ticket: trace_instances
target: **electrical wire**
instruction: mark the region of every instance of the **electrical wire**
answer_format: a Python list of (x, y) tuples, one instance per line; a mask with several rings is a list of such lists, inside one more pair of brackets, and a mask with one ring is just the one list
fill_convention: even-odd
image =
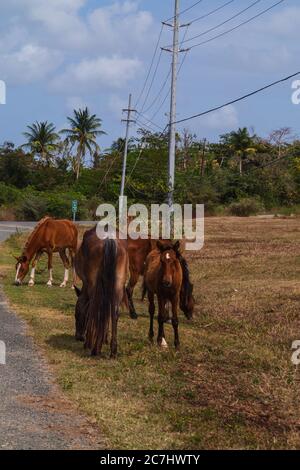
[(228, 106), (244, 100), (268, 89), (279, 84), (287, 81), (297, 76), (298, 75), (300, 75), (300, 71), (295, 73), (276, 81), (269, 84), (245, 95), (236, 99), (230, 101), (224, 104), (210, 109), (204, 112), (199, 113), (194, 115), (174, 122), (173, 124), (178, 124), (197, 118), (208, 114), (219, 110)]
[(143, 95), (147, 85), (149, 79), (151, 74), (152, 68), (154, 64), (155, 59), (158, 49), (162, 35), (164, 27), (164, 24), (162, 24), (160, 32), (158, 38), (152, 58), (148, 72), (146, 76), (146, 78), (140, 93), (134, 107), (137, 108), (138, 105)]
[(223, 37), (228, 34), (234, 31), (260, 17), (266, 13), (273, 9), (277, 6), (283, 3), (286, 0), (281, 0), (276, 3), (252, 17), (245, 21), (228, 30), (202, 42), (194, 45), (190, 46), (190, 49), (204, 45), (209, 43), (218, 38)]
[[(178, 16), (180, 16), (189, 11), (199, 4), (202, 3), (203, 0), (198, 0), (198, 1), (189, 7), (188, 7), (185, 9), (179, 12)], [(174, 19), (176, 17), (174, 16), (171, 17), (164, 21), (164, 23), (168, 22)]]
[[(183, 43), (187, 43), (192, 41), (209, 33), (218, 29), (233, 20), (240, 16), (247, 11), (263, 1), (264, 0), (256, 0), (247, 7), (241, 10), (234, 15), (222, 22), (213, 27), (210, 28), (197, 35), (187, 39), (183, 41)], [(166, 46), (169, 47), (171, 46)]]
[(230, 4), (231, 4), (237, 0), (230, 0), (228, 1), (217, 8), (212, 10), (209, 12), (203, 15), (196, 18), (189, 23), (191, 25), (206, 18), (219, 11), (220, 11)]

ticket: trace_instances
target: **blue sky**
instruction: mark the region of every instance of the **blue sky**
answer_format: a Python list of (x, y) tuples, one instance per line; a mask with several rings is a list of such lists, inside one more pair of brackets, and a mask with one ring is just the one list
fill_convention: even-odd
[[(130, 91), (136, 100), (144, 81), (161, 26), (161, 20), (172, 16), (174, 0), (109, 1), (105, 0), (11, 0), (0, 4), (0, 80), (5, 80), (7, 87), (7, 104), (0, 107), (0, 142), (10, 140), (20, 145), (23, 141), (22, 134), (27, 125), (36, 120), (51, 120), (59, 129), (66, 126), (66, 117), (76, 108), (86, 105), (103, 119), (103, 129), (109, 134), (100, 141), (102, 148), (108, 147), (115, 138), (124, 134), (124, 127), (121, 123), (121, 108), (126, 106)], [(300, 23), (300, 6), (297, 0), (285, 0), (282, 4), (260, 18), (230, 34), (190, 51), (179, 75), (178, 88), (178, 119), (222, 103), (300, 69), (298, 39)], [(300, 107), (291, 103), (291, 81), (254, 98), (184, 125), (201, 138), (206, 137), (212, 141), (223, 133), (241, 126), (253, 127), (258, 134), (266, 136), (275, 128), (290, 126), (298, 135), (300, 120)], [(225, 8), (207, 18), (192, 25), (187, 32), (186, 38), (202, 33), (250, 5), (255, 0), (235, 0)], [(230, 28), (272, 5), (277, 0), (262, 0), (240, 16), (214, 32), (201, 36), (200, 41), (211, 37)], [(164, 81), (170, 66), (171, 55), (164, 52), (145, 109), (150, 105)], [(226, 0), (204, 0), (180, 18), (185, 23), (224, 4)], [(169, 105), (168, 99), (154, 120), (158, 126), (165, 127)], [(170, 44), (171, 32), (166, 26), (162, 34), (161, 46)], [(151, 118), (165, 96), (167, 89), (147, 114)], [(196, 0), (181, 0), (181, 10), (193, 4)], [(186, 44), (190, 45), (200, 42), (196, 40)], [(182, 27), (181, 38), (185, 31)]]

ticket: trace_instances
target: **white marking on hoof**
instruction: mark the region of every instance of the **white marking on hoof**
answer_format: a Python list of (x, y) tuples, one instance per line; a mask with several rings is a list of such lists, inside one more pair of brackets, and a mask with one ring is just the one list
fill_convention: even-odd
[(73, 284), (71, 287), (72, 290), (75, 290), (75, 286)]
[(52, 287), (52, 282), (50, 279), (47, 283), (47, 285), (48, 287)]
[(161, 347), (165, 349), (169, 348), (168, 347), (168, 345), (165, 339), (166, 338), (162, 338)]
[(30, 279), (28, 283), (29, 288), (30, 287), (34, 286), (35, 282), (34, 284), (34, 280)]
[(62, 284), (61, 282), (60, 288), (65, 288), (67, 284), (64, 282)]

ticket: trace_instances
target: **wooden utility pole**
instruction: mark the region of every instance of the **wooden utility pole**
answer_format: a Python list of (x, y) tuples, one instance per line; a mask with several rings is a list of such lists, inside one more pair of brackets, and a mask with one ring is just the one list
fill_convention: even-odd
[[(136, 111), (135, 110), (131, 108), (132, 104), (132, 96), (130, 93), (129, 98), (128, 109), (122, 109), (124, 110), (122, 111), (127, 113), (127, 118), (121, 121), (126, 123), (126, 130), (125, 141), (123, 159), (123, 166), (122, 177), (120, 195), (121, 205), (123, 200), (125, 187), (126, 174), (127, 162), (128, 149), (130, 124), (135, 122), (136, 121), (132, 119), (132, 113)], [(120, 213), (122, 213), (122, 211), (123, 207), (120, 207)]]

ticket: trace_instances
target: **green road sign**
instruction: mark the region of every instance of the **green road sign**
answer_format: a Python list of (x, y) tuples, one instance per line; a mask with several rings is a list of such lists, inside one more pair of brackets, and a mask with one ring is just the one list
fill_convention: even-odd
[(73, 200), (72, 203), (72, 211), (73, 213), (77, 213), (78, 207), (78, 202), (77, 200)]

